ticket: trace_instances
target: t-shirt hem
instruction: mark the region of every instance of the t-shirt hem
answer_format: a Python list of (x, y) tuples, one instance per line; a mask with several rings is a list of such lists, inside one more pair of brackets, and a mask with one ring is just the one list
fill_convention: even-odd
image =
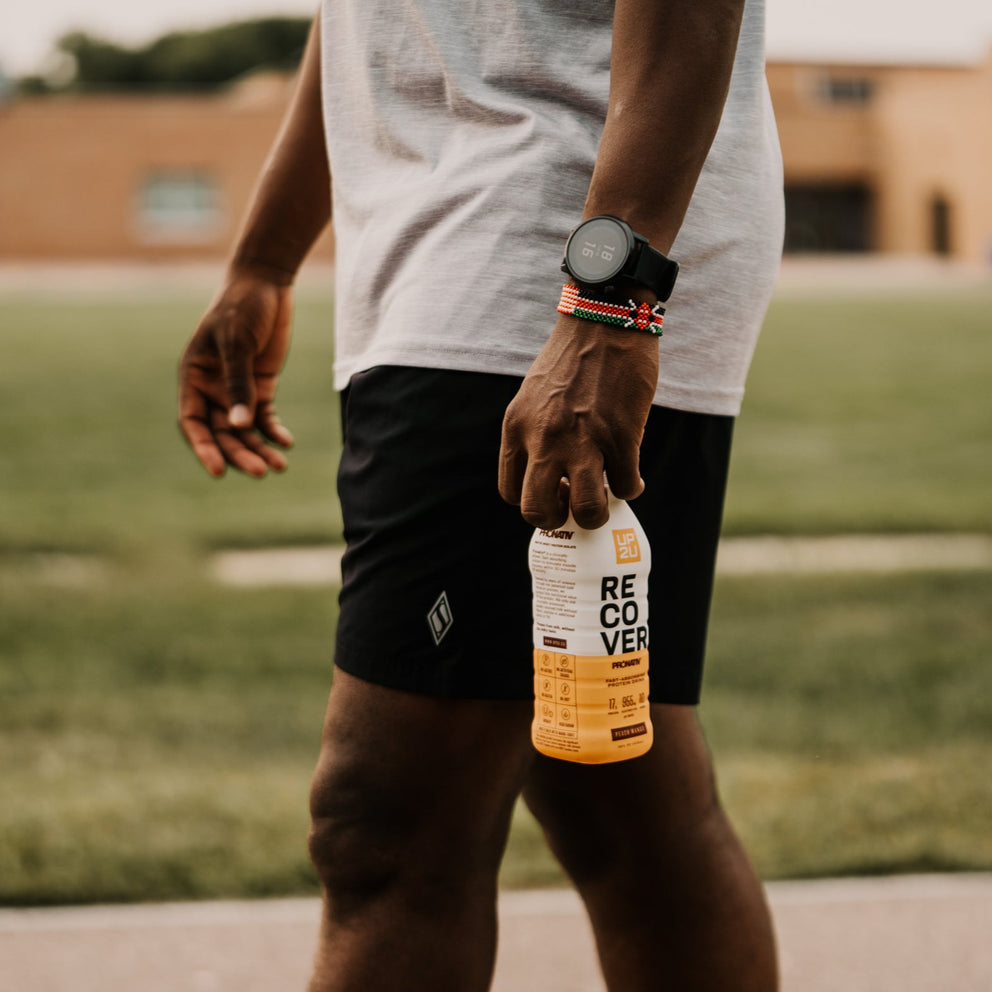
[[(534, 361), (530, 354), (458, 349), (437, 349), (428, 354), (415, 350), (389, 349), (367, 353), (361, 360), (337, 361), (334, 367), (334, 386), (339, 391), (344, 389), (353, 375), (377, 366), (392, 365), (505, 375), (524, 377)], [(667, 379), (662, 375), (653, 402), (657, 405), (690, 412), (736, 417), (740, 412), (745, 389), (705, 390)]]
[(488, 373), (498, 375), (525, 376), (535, 359), (532, 354), (449, 348), (436, 348), (432, 346), (430, 354), (421, 351), (392, 348), (369, 351), (359, 359), (335, 361), (334, 370), (334, 387), (339, 391), (345, 388), (353, 375), (377, 366), (389, 365)]
[(680, 383), (667, 380), (661, 377), (653, 402), (658, 405), (689, 412), (735, 417), (739, 415), (743, 401), (744, 389), (703, 390)]

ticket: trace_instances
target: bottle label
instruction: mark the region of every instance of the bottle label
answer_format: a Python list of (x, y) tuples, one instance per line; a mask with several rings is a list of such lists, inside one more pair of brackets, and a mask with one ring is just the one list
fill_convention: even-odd
[(643, 753), (653, 738), (649, 713), (647, 585), (651, 552), (628, 507), (611, 502), (611, 516), (619, 526), (588, 532), (575, 528), (571, 518), (562, 530), (536, 532), (530, 546), (530, 565), (534, 596), (534, 675), (535, 709), (532, 734), (535, 745), (546, 754), (582, 761), (608, 761)]
[(648, 706), (648, 653), (644, 651), (613, 658), (574, 656), (541, 649), (534, 651), (536, 713), (540, 730), (557, 743), (578, 742), (580, 732), (609, 734), (609, 739), (616, 741), (631, 739), (647, 733), (643, 710)]
[[(569, 651), (586, 656), (617, 655), (648, 650), (647, 600), (647, 575), (645, 571), (619, 570), (580, 577), (576, 575), (575, 563), (561, 558), (568, 549), (555, 546), (548, 548), (539, 545), (531, 549), (531, 565), (534, 596), (534, 623), (535, 645)], [(580, 600), (584, 608), (583, 617), (579, 617)]]

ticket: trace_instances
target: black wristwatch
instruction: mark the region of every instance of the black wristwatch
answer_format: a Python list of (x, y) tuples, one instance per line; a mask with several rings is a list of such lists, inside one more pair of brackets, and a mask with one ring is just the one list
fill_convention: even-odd
[(579, 224), (570, 234), (561, 267), (582, 287), (612, 288), (618, 279), (629, 279), (652, 290), (660, 301), (666, 301), (671, 295), (679, 269), (678, 263), (651, 247), (645, 238), (635, 233), (627, 223), (611, 215), (598, 215)]

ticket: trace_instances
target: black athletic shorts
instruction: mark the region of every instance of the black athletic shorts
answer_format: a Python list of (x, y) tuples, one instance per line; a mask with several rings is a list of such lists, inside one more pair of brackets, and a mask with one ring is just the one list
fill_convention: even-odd
[[(347, 548), (343, 560), (335, 662), (343, 671), (377, 684), (434, 696), (485, 699), (532, 699), (531, 589), (526, 555), (533, 530), (498, 494), (497, 480), (502, 418), (521, 381), (511, 376), (384, 366), (354, 375), (342, 397), (344, 445), (338, 480)], [(698, 702), (714, 567), (734, 418), (652, 407), (641, 449), (641, 467), (646, 492), (632, 504), (653, 549), (649, 594), (651, 700), (692, 705)]]

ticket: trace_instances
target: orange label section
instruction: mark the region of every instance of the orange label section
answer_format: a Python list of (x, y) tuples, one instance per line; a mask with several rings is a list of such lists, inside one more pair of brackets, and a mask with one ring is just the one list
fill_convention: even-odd
[(532, 731), (535, 746), (545, 754), (596, 763), (618, 760), (644, 752), (650, 747), (653, 737), (649, 713), (648, 650), (613, 656), (578, 656), (536, 647), (534, 654), (535, 715)]

